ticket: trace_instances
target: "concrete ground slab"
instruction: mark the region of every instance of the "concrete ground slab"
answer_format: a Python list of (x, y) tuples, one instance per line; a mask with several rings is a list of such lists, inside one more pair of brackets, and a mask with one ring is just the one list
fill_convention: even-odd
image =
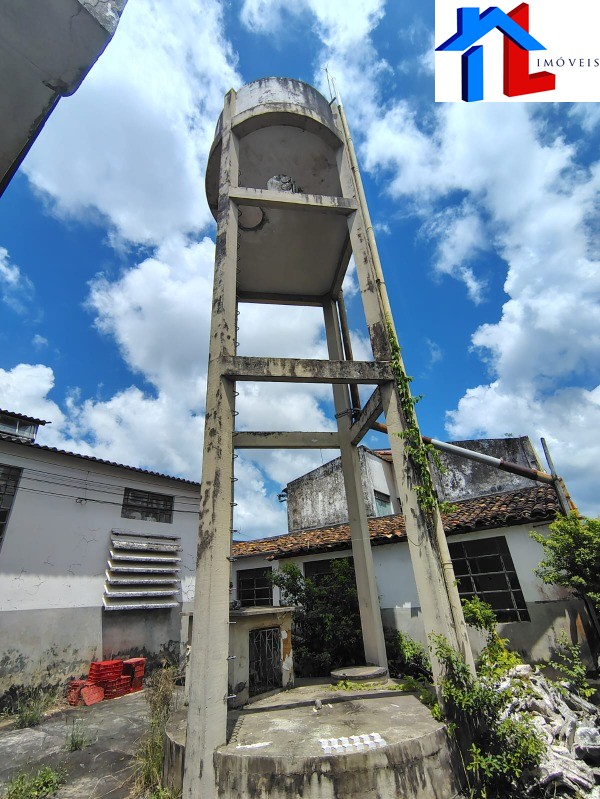
[[(21, 730), (10, 726), (0, 729), (0, 792), (9, 779), (21, 770), (35, 771), (45, 765), (55, 768), (62, 766), (67, 772), (66, 782), (55, 795), (57, 799), (125, 799), (130, 793), (135, 752), (140, 738), (148, 728), (148, 710), (142, 691), (87, 707), (68, 708), (45, 719), (40, 726)], [(82, 750), (66, 752), (67, 735), (75, 719), (89, 742)]]

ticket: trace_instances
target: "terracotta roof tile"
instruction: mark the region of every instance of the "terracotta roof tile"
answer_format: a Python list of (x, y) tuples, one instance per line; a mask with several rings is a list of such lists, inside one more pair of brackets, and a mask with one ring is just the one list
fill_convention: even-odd
[(392, 454), (390, 449), (383, 449), (379, 450), (371, 450), (372, 453), (381, 459), (390, 463), (393, 463)]
[[(547, 485), (536, 485), (530, 488), (480, 497), (457, 502), (455, 511), (443, 517), (444, 527), (447, 535), (512, 526), (553, 519), (560, 508), (553, 488)], [(236, 557), (246, 557), (254, 555), (275, 559), (349, 548), (350, 544), (350, 529), (348, 523), (301, 531), (280, 536), (252, 541), (234, 543), (232, 554)], [(369, 528), (372, 545), (379, 545), (402, 540), (406, 537), (403, 516), (393, 515), (369, 519)]]

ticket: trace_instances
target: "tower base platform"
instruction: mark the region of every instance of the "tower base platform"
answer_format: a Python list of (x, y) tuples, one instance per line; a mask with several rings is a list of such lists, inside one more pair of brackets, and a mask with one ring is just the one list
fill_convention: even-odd
[[(445, 728), (414, 695), (391, 690), (391, 682), (362, 691), (338, 691), (327, 685), (307, 685), (266, 697), (229, 714), (228, 742), (215, 752), (216, 786), (215, 796), (221, 799), (289, 799), (297, 797), (308, 799), (452, 799), (461, 793), (462, 769), (455, 747)], [(181, 788), (185, 755), (186, 715), (184, 708), (175, 714), (167, 728), (163, 784)]]

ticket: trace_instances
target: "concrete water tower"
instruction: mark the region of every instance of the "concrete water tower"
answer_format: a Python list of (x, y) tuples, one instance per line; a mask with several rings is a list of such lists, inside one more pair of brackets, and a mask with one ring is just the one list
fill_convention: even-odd
[[(233, 462), (235, 448), (328, 448), (340, 450), (346, 491), (366, 662), (385, 667), (387, 661), (356, 447), (382, 412), (387, 423), (397, 483), (426, 632), (443, 634), (468, 660), (472, 659), (439, 512), (424, 513), (415, 490), (418, 479), (401, 434), (407, 425), (392, 364), (394, 357), (393, 320), (353, 145), (342, 107), (300, 81), (268, 77), (227, 93), (209, 159), (206, 182), (208, 201), (217, 221), (215, 267), (204, 443), (184, 789), (184, 799), (210, 799), (217, 796), (214, 751), (225, 742), (228, 689), (229, 581), (234, 477)], [(236, 432), (235, 403), (237, 381), (332, 384), (337, 432)], [(323, 307), (329, 360), (236, 356), (236, 322), (239, 302)], [(374, 359), (366, 363), (352, 360), (341, 287), (352, 254), (354, 258)], [(377, 386), (363, 409), (358, 404), (358, 384)], [(265, 308), (265, 329), (270, 322)]]

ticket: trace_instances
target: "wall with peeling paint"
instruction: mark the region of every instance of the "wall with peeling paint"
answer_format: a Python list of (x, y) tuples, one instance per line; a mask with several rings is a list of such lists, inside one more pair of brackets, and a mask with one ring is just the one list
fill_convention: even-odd
[[(81, 676), (92, 659), (131, 654), (158, 658), (178, 652), (181, 608), (190, 606), (193, 599), (198, 516), (199, 486), (170, 478), (0, 439), (0, 463), (24, 469), (0, 550), (0, 696), (16, 685), (60, 683), (70, 676)], [(148, 535), (175, 535), (181, 537), (181, 591), (177, 607), (166, 610), (105, 611), (102, 604), (111, 532), (114, 528)], [(121, 518), (121, 509), (125, 487), (175, 496), (172, 524)]]
[[(435, 467), (432, 470), (439, 498), (451, 502), (497, 493), (531, 487), (532, 482), (527, 478), (509, 473), (472, 460), (468, 460), (457, 455), (438, 451), (438, 456), (443, 467), (444, 472)], [(536, 470), (544, 470), (528, 437), (507, 437), (499, 439), (481, 439), (450, 442), (457, 446), (507, 461), (520, 464)]]
[[(348, 520), (348, 514), (341, 463), (340, 457), (291, 482), (286, 486), (288, 515), (288, 531), (293, 532), (299, 530), (342, 523)], [(390, 496), (393, 513), (400, 513), (400, 508), (395, 489), (391, 464), (375, 455), (364, 447), (358, 447), (361, 470), (361, 476), (368, 517), (377, 516), (374, 491)]]
[(229, 651), (233, 658), (229, 663), (228, 683), (229, 687), (229, 695), (236, 697), (229, 702), (232, 707), (241, 707), (249, 701), (249, 634), (251, 630), (278, 627), (280, 632), (281, 648), (281, 687), (286, 690), (294, 686), (294, 672), (291, 640), (292, 611), (288, 608), (265, 608), (253, 607), (231, 612), (230, 617), (231, 626)]

